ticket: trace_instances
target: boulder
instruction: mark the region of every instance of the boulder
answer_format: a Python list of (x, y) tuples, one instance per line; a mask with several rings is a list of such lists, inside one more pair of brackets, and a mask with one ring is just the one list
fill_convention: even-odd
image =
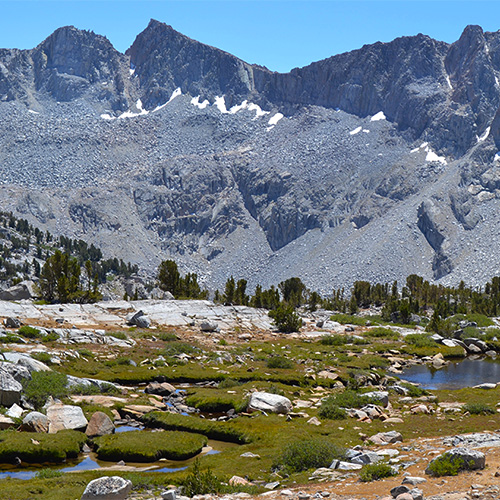
[(399, 495), (403, 494), (404, 493), (408, 493), (410, 490), (410, 488), (404, 485), (400, 485), (395, 487), (390, 490), (390, 494), (395, 498)]
[(204, 332), (213, 332), (218, 331), (218, 325), (217, 323), (212, 321), (205, 320), (200, 323), (200, 330)]
[(383, 458), (375, 452), (367, 451), (359, 454), (350, 459), (351, 463), (359, 464), (363, 465), (375, 463), (381, 460)]
[(161, 492), (161, 496), (162, 500), (176, 500), (176, 490), (174, 489), (168, 489), (170, 490), (165, 490)]
[(9, 407), (16, 403), (20, 403), (21, 393), (23, 389), (21, 384), (16, 380), (10, 374), (0, 370), (0, 405)]
[(403, 479), (402, 484), (408, 484), (413, 486), (424, 483), (427, 481), (426, 479), (421, 477), (415, 476), (407, 476)]
[(125, 500), (132, 489), (132, 481), (124, 479), (118, 476), (111, 476), (109, 477), (102, 477), (91, 481), (87, 486), (80, 500)]
[(82, 409), (78, 406), (59, 404), (55, 404), (47, 407), (47, 416), (49, 420), (49, 433), (54, 433), (64, 429), (72, 429), (76, 430), (81, 429), (85, 429), (88, 423), (88, 422), (83, 413)]
[(132, 326), (136, 326), (140, 328), (149, 328), (151, 324), (151, 321), (147, 318), (142, 310), (140, 310), (129, 318), (127, 319), (127, 323)]
[(4, 430), (15, 426), (15, 422), (9, 417), (5, 415), (1, 414), (0, 415), (0, 430)]
[(161, 383), (157, 382), (151, 382), (145, 387), (145, 392), (149, 394), (154, 394), (162, 396), (169, 396), (176, 391), (174, 386), (166, 382)]
[(369, 392), (362, 394), (365, 397), (378, 401), (386, 408), (389, 403), (389, 393), (386, 391), (371, 391), (373, 392)]
[(384, 432), (376, 434), (370, 437), (369, 440), (376, 444), (380, 445), (384, 445), (398, 442), (402, 442), (403, 440), (401, 433), (394, 431), (387, 431), (389, 432)]
[(49, 420), (46, 415), (39, 412), (34, 411), (27, 414), (23, 419), (21, 429), (22, 431), (43, 433), (47, 433), (49, 428)]
[(0, 371), (5, 372), (9, 374), (17, 381), (21, 383), (23, 379), (31, 379), (31, 374), (29, 370), (25, 367), (16, 363), (6, 362), (0, 362)]
[(101, 436), (114, 433), (115, 427), (112, 421), (106, 413), (100, 411), (96, 411), (91, 417), (86, 430), (86, 435), (91, 438), (97, 436)]
[(247, 411), (261, 411), (275, 413), (286, 414), (292, 412), (292, 403), (288, 398), (279, 395), (262, 392), (254, 392), (251, 396)]
[(24, 412), (23, 408), (16, 404), (14, 404), (7, 410), (6, 414), (8, 417), (15, 418), (20, 418)]
[(22, 281), (16, 285), (12, 286), (5, 290), (0, 291), (0, 300), (11, 301), (23, 300), (30, 299), (36, 296), (34, 292), (33, 287), (34, 283), (31, 281)]
[(22, 323), (21, 322), (18, 318), (11, 317), (7, 317), (4, 321), (5, 326), (8, 328), (18, 328), (20, 327)]
[(448, 457), (452, 460), (458, 457), (463, 460), (463, 464), (458, 470), (475, 470), (484, 469), (485, 465), (485, 454), (479, 451), (463, 447), (458, 447), (438, 456), (431, 461), (425, 471), (426, 474), (432, 475), (432, 465), (434, 462), (442, 460), (444, 456)]

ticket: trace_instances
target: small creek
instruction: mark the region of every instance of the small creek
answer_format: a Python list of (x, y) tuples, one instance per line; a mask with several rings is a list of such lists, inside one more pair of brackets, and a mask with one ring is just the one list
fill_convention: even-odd
[[(75, 472), (99, 469), (102, 468), (115, 468), (115, 470), (125, 470), (123, 469), (116, 469), (117, 465), (116, 462), (109, 462), (98, 460), (96, 454), (92, 452), (80, 455), (79, 459), (69, 460), (63, 464), (30, 464), (26, 467), (15, 466), (8, 464), (0, 464), (0, 479), (4, 479), (8, 477), (20, 479), (30, 479), (43, 469), (49, 469), (62, 472)], [(148, 463), (146, 462), (138, 463), (126, 462), (127, 471), (133, 472), (134, 468), (142, 472), (160, 472), (165, 473), (179, 471), (185, 469), (198, 457), (202, 455), (213, 454), (219, 453), (229, 448), (238, 446), (237, 444), (214, 440), (208, 440), (208, 451), (203, 451), (195, 457), (182, 461), (163, 460)], [(132, 428), (127, 431), (136, 431), (141, 429)], [(119, 426), (116, 431), (120, 431)]]
[(428, 365), (415, 365), (403, 371), (400, 377), (403, 380), (419, 384), (423, 389), (436, 390), (443, 389), (454, 390), (468, 387), (472, 387), (484, 383), (495, 383), (500, 382), (500, 362), (491, 358), (469, 359), (471, 358), (456, 362), (451, 362), (440, 369), (436, 369)]

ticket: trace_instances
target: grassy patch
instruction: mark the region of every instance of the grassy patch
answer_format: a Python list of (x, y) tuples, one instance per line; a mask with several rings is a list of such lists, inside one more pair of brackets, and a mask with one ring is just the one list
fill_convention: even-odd
[(283, 469), (288, 472), (299, 472), (310, 469), (316, 469), (322, 467), (329, 467), (334, 459), (340, 459), (344, 457), (345, 450), (344, 450), (321, 438), (310, 439), (292, 442), (285, 446), (282, 451), (281, 455), (275, 464), (275, 467)]
[(370, 338), (374, 338), (390, 340), (397, 340), (400, 338), (400, 334), (397, 332), (388, 328), (376, 327), (377, 328), (372, 328), (368, 330), (363, 333), (364, 336)]
[(294, 367), (294, 363), (289, 359), (282, 356), (273, 356), (268, 359), (267, 363), (266, 363), (268, 368), (285, 369), (291, 369)]
[(207, 437), (197, 434), (174, 431), (148, 432), (137, 432), (120, 433), (104, 436), (94, 439), (97, 449), (98, 458), (102, 460), (113, 461), (123, 460), (137, 462), (152, 462), (164, 458), (171, 460), (185, 460), (198, 454), (207, 442)]
[(69, 394), (69, 390), (66, 386), (67, 382), (67, 376), (58, 372), (50, 371), (41, 371), (37, 372), (33, 372), (31, 380), (23, 380), (24, 396), (37, 408), (41, 408), (45, 403), (48, 397), (60, 398)]
[(340, 393), (334, 394), (323, 400), (318, 414), (327, 418), (326, 416), (334, 407), (347, 408), (360, 408), (370, 403), (376, 404), (380, 403), (376, 398), (368, 397), (354, 390), (346, 390)]
[(495, 409), (487, 404), (480, 402), (469, 402), (463, 406), (464, 411), (468, 412), (473, 415), (492, 415), (496, 413)]
[(18, 330), (19, 335), (20, 335), (26, 338), (33, 339), (39, 339), (43, 337), (40, 330), (36, 328), (32, 327), (28, 325), (22, 325)]
[(341, 324), (349, 324), (359, 326), (366, 326), (367, 319), (359, 316), (339, 313), (331, 316), (330, 319)]
[(247, 400), (236, 396), (227, 394), (223, 395), (215, 395), (194, 393), (196, 394), (189, 395), (186, 399), (186, 403), (190, 406), (192, 406), (204, 412), (226, 412), (231, 409), (233, 409), (237, 412), (243, 411), (247, 406)]
[(31, 463), (39, 463), (48, 462), (59, 463), (63, 462), (68, 458), (76, 458), (83, 444), (88, 440), (84, 433), (68, 430), (61, 431), (56, 434), (45, 434), (26, 432), (19, 432), (8, 430), (0, 431), (0, 463), (12, 463), (17, 456), (24, 462)]
[(164, 429), (199, 433), (211, 439), (214, 439), (242, 444), (250, 441), (250, 438), (242, 430), (238, 429), (229, 423), (212, 421), (194, 417), (162, 412), (153, 412), (146, 414), (143, 420), (146, 425), (153, 427), (160, 427)]

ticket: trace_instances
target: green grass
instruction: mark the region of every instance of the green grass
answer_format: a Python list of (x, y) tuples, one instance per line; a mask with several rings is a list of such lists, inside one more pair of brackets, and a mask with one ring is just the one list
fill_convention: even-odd
[(275, 369), (291, 369), (294, 367), (294, 363), (289, 359), (282, 356), (274, 356), (269, 358), (266, 364), (268, 368)]
[(375, 327), (368, 330), (363, 333), (364, 336), (370, 338), (374, 338), (390, 340), (399, 340), (400, 336), (399, 333), (388, 328), (379, 327)]
[(325, 399), (320, 406), (319, 415), (325, 418), (330, 418), (326, 416), (333, 411), (333, 407), (350, 408), (360, 408), (370, 403), (377, 404), (378, 400), (375, 398), (368, 397), (356, 391), (348, 389), (340, 393), (334, 394)]
[(496, 412), (494, 408), (489, 405), (485, 403), (479, 402), (469, 402), (463, 406), (463, 410), (473, 415), (494, 415)]
[(458, 456), (454, 456), (448, 453), (446, 453), (431, 461), (426, 471), (430, 475), (435, 477), (448, 476), (456, 476), (458, 472), (467, 468), (466, 464), (464, 459)]
[(237, 413), (245, 410), (247, 406), (247, 398), (244, 399), (236, 395), (224, 394), (220, 395), (200, 394), (196, 393), (188, 396), (186, 399), (186, 404), (198, 409), (203, 412), (217, 413), (222, 412), (226, 412), (231, 409), (234, 409)]
[(168, 431), (152, 432), (145, 431), (141, 432), (135, 432), (119, 433), (95, 438), (94, 442), (97, 448), (97, 455), (100, 460), (115, 461), (122, 460), (136, 462), (152, 462), (163, 458), (171, 460), (184, 460), (196, 456), (207, 443), (207, 437), (197, 434), (174, 431)]
[(60, 398), (69, 394), (69, 390), (66, 386), (67, 380), (67, 376), (63, 374), (53, 371), (41, 371), (37, 372), (33, 372), (31, 380), (23, 380), (24, 396), (37, 408), (41, 408), (45, 403), (48, 397)]
[(36, 328), (26, 325), (22, 325), (18, 330), (19, 335), (20, 335), (26, 338), (33, 339), (41, 339), (43, 336), (40, 330)]
[(68, 458), (76, 458), (83, 444), (88, 440), (84, 433), (68, 430), (61, 431), (56, 434), (46, 434), (26, 432), (18, 432), (10, 430), (0, 431), (0, 463), (12, 463), (17, 456), (24, 462), (31, 463), (39, 463), (48, 462), (59, 463), (63, 462)]

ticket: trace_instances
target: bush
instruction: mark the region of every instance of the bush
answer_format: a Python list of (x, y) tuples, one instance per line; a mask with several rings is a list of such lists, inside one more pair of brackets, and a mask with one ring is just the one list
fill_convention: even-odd
[(350, 340), (348, 336), (336, 334), (331, 334), (333, 335), (326, 335), (322, 337), (321, 336), (320, 343), (323, 345), (335, 346), (339, 346), (347, 344)]
[(48, 365), (52, 364), (52, 357), (49, 353), (45, 352), (36, 352), (31, 354), (32, 358), (37, 360)]
[(292, 361), (282, 356), (273, 356), (268, 359), (267, 363), (266, 363), (268, 368), (286, 369), (290, 369), (293, 368), (294, 364)]
[(375, 463), (364, 466), (360, 472), (360, 480), (364, 482), (368, 482), (388, 477), (395, 476), (396, 474), (395, 470), (388, 464), (384, 463)]
[(428, 474), (435, 477), (448, 476), (456, 476), (461, 469), (462, 471), (465, 467), (465, 460), (459, 456), (454, 456), (449, 453), (445, 453), (431, 461), (426, 470)]
[(269, 311), (268, 315), (273, 319), (276, 326), (280, 332), (287, 333), (298, 332), (302, 325), (302, 320), (294, 310), (293, 306), (288, 306), (281, 304), (276, 309)]
[(329, 404), (322, 404), (318, 413), (319, 417), (332, 420), (341, 420), (347, 418), (347, 412), (342, 408), (335, 404), (327, 403)]
[(150, 432), (145, 431), (141, 432), (130, 432), (107, 435), (94, 439), (97, 449), (98, 459), (112, 461), (124, 460), (134, 462), (153, 462), (163, 458), (171, 460), (185, 460), (198, 454), (207, 442), (207, 437), (197, 434), (174, 431)]
[[(331, 407), (337, 406), (341, 408), (360, 408), (370, 403), (377, 404), (379, 401), (375, 398), (365, 396), (361, 393), (354, 391), (351, 388), (340, 393), (331, 395), (326, 399), (322, 401), (319, 412), (320, 417), (324, 411), (327, 415)], [(324, 418), (330, 418), (325, 416)]]
[(24, 396), (37, 408), (41, 408), (45, 403), (48, 397), (51, 396), (54, 398), (61, 398), (69, 394), (70, 390), (66, 387), (67, 381), (67, 376), (58, 372), (50, 371), (32, 372), (32, 380), (23, 380)]
[(166, 332), (161, 332), (155, 336), (165, 342), (173, 342), (178, 340), (178, 338), (174, 333)]
[(43, 337), (39, 329), (27, 325), (23, 325), (18, 329), (18, 333), (22, 336), (26, 338), (35, 339), (39, 339)]
[(401, 337), (399, 333), (388, 328), (378, 327), (367, 330), (363, 335), (370, 338), (379, 338), (389, 340), (397, 340)]
[(495, 409), (486, 404), (478, 402), (470, 402), (463, 406), (464, 411), (468, 412), (474, 415), (483, 415), (494, 414), (496, 413)]
[(283, 468), (290, 472), (299, 472), (313, 468), (316, 469), (322, 467), (329, 467), (334, 459), (340, 459), (344, 457), (344, 450), (338, 447), (322, 438), (309, 439), (293, 442), (285, 446), (279, 459), (275, 466)]
[(191, 498), (196, 495), (216, 494), (222, 492), (222, 482), (212, 473), (211, 469), (206, 470), (205, 472), (201, 471), (199, 460), (198, 459), (194, 461), (193, 469), (185, 479), (182, 484), (183, 488), (183, 495)]

